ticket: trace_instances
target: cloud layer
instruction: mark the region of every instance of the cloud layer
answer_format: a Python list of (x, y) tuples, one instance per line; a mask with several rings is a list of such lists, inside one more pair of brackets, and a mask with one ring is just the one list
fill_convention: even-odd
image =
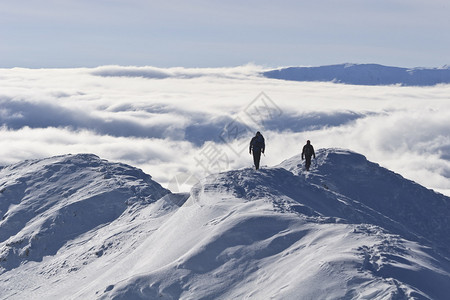
[(90, 69), (0, 69), (0, 135), (0, 164), (4, 165), (23, 160), (68, 153), (90, 152), (107, 159), (126, 162), (141, 168), (167, 187), (175, 179), (192, 181), (208, 173), (252, 166), (252, 162), (247, 149), (249, 140), (257, 129), (263, 132), (267, 143), (266, 156), (262, 158), (262, 165), (274, 165), (300, 152), (306, 139), (310, 139), (316, 148), (331, 147), (343, 147), (362, 153), (369, 159), (437, 191), (450, 195), (450, 110), (450, 85), (430, 87), (360, 86), (326, 83), (307, 83), (282, 81), (260, 77), (261, 67), (249, 65), (235, 68), (200, 69), (108, 66)]

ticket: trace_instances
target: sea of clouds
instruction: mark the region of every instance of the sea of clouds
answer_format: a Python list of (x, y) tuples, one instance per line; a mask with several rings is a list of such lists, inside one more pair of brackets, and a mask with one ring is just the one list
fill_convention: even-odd
[(342, 147), (364, 154), (368, 159), (438, 192), (450, 195), (450, 84), (427, 87), (376, 86), (347, 85), (324, 82), (294, 82), (266, 78), (260, 75), (265, 69), (255, 64), (231, 68), (168, 68), (105, 66), (96, 68), (58, 69), (0, 69), (0, 166), (28, 159), (40, 158), (69, 153), (93, 153), (105, 159), (127, 163), (141, 168), (164, 186), (174, 191), (185, 190), (199, 178), (211, 173), (252, 166), (252, 159), (248, 152), (248, 143), (258, 129), (266, 137), (266, 152), (261, 165), (275, 165), (299, 152), (308, 138), (315, 148)]

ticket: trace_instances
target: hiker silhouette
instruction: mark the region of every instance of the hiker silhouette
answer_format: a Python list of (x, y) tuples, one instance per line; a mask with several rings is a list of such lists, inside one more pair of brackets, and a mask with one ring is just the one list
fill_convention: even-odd
[(261, 153), (264, 153), (265, 149), (265, 142), (264, 138), (260, 132), (258, 131), (255, 136), (251, 139), (249, 149), (249, 153), (252, 154), (253, 152), (254, 165), (256, 170), (260, 169), (259, 168)]
[(305, 159), (305, 168), (308, 172), (311, 164), (311, 159), (312, 157), (316, 158), (314, 149), (312, 145), (310, 144), (310, 140), (307, 140), (306, 146), (305, 144), (304, 146), (301, 155), (302, 160)]

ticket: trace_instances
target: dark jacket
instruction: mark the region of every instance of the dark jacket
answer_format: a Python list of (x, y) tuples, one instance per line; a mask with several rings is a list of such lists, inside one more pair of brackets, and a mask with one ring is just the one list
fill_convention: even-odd
[(260, 152), (264, 153), (265, 147), (265, 141), (263, 136), (261, 135), (263, 134), (257, 134), (256, 136), (251, 139), (249, 148), (249, 152), (251, 152), (253, 150), (255, 152), (262, 151)]
[(305, 158), (303, 157), (311, 158), (313, 155), (315, 159), (315, 153), (314, 149), (312, 145), (308, 143), (303, 148), (303, 150), (301, 156), (303, 160)]

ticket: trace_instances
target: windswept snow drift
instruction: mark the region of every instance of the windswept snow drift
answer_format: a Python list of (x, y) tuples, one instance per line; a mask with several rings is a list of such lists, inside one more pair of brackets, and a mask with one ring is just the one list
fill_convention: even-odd
[(277, 166), (257, 171), (250, 169), (236, 170), (206, 177), (187, 194), (173, 194), (163, 188), (140, 170), (126, 165), (108, 162), (93, 155), (69, 155), (25, 162), (0, 169), (0, 297), (11, 299), (39, 298), (44, 299), (241, 299), (245, 298), (262, 299), (409, 299), (445, 299), (450, 292), (450, 199), (418, 185), (367, 160), (361, 155), (341, 149), (320, 149), (310, 172), (304, 172), (298, 155)]

